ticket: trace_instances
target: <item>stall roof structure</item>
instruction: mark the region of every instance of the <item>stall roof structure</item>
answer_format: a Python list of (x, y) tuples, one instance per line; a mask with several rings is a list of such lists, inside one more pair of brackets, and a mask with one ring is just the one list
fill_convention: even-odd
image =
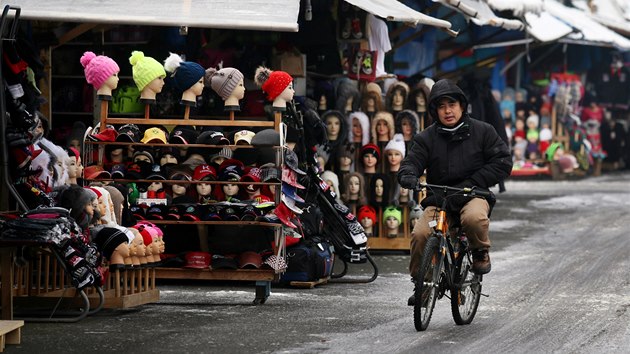
[(162, 0), (158, 1), (110, 0), (105, 1), (99, 0), (9, 0), (9, 5), (20, 7), (21, 11), (20, 19), (71, 22), (129, 24), (167, 26), (187, 26), (192, 27), (297, 32), (299, 28), (297, 22), (300, 5), (300, 0)]
[(614, 0), (593, 0), (590, 7), (587, 0), (574, 0), (573, 5), (591, 16), (596, 21), (605, 26), (625, 35), (630, 35), (630, 23), (627, 17), (629, 14), (626, 12), (630, 10), (630, 5), (625, 4), (625, 6)]
[(471, 21), (480, 26), (488, 25), (503, 28), (509, 30), (523, 30), (525, 27), (524, 23), (516, 19), (508, 19), (497, 16), (485, 1), (481, 0), (433, 0), (434, 2), (438, 2), (461, 13), (466, 19)]
[(455, 35), (458, 33), (450, 29), (452, 24), (447, 21), (429, 16), (415, 10), (396, 0), (344, 0), (347, 2), (377, 16), (390, 21), (404, 22), (411, 25), (416, 26), (419, 24), (423, 24), (437, 27), (448, 32), (450, 35)]

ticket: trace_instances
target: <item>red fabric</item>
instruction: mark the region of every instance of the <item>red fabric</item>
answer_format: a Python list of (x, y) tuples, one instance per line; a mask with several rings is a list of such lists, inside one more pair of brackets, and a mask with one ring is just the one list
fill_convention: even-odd
[(269, 77), (262, 86), (263, 91), (268, 94), (267, 95), (268, 100), (273, 101), (282, 93), (293, 80), (293, 78), (287, 73), (283, 71), (272, 71)]

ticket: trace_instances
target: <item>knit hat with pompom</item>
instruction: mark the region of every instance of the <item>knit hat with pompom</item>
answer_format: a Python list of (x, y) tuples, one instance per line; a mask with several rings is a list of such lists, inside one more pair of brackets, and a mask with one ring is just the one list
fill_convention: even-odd
[(80, 62), (84, 68), (85, 76), (88, 83), (92, 85), (97, 91), (103, 85), (106, 80), (114, 74), (117, 74), (120, 70), (119, 66), (114, 60), (106, 56), (96, 54), (90, 51), (86, 51), (80, 59)]
[(178, 55), (171, 52), (164, 62), (164, 68), (168, 74), (167, 83), (182, 92), (189, 89), (203, 78), (204, 79), (205, 71), (202, 66), (194, 62), (185, 61)]
[(266, 93), (269, 101), (274, 101), (291, 83), (293, 79), (289, 74), (283, 71), (272, 71), (264, 66), (260, 66), (256, 69), (254, 81)]
[(233, 68), (223, 68), (218, 70), (214, 68), (208, 68), (205, 72), (205, 80), (204, 82), (206, 87), (210, 87), (225, 101), (231, 94), (244, 77), (242, 73), (237, 69)]
[(133, 51), (129, 59), (132, 69), (133, 80), (140, 91), (141, 91), (152, 81), (157, 78), (163, 78), (167, 76), (163, 66), (156, 60), (150, 57), (146, 57), (142, 51)]

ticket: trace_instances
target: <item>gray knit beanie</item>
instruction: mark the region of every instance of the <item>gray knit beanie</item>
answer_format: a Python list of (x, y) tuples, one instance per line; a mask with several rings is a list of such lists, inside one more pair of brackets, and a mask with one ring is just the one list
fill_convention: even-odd
[(218, 70), (214, 68), (210, 68), (206, 69), (204, 83), (206, 87), (211, 87), (222, 99), (226, 100), (231, 94), (244, 77), (242, 73), (237, 69), (228, 67)]

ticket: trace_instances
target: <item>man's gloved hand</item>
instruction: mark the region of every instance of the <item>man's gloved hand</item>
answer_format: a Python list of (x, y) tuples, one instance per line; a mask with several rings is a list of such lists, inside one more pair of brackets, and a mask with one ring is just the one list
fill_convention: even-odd
[[(459, 212), (463, 206), (471, 200), (471, 197), (466, 196), (459, 194), (455, 194), (448, 197), (447, 206), (448, 210), (454, 212)], [(459, 188), (466, 188), (466, 187), (470, 188), (475, 186), (473, 180), (467, 179), (453, 186)]]
[(411, 175), (399, 175), (398, 178), (399, 184), (404, 188), (408, 189), (413, 190), (417, 187), (419, 182), (418, 177)]

